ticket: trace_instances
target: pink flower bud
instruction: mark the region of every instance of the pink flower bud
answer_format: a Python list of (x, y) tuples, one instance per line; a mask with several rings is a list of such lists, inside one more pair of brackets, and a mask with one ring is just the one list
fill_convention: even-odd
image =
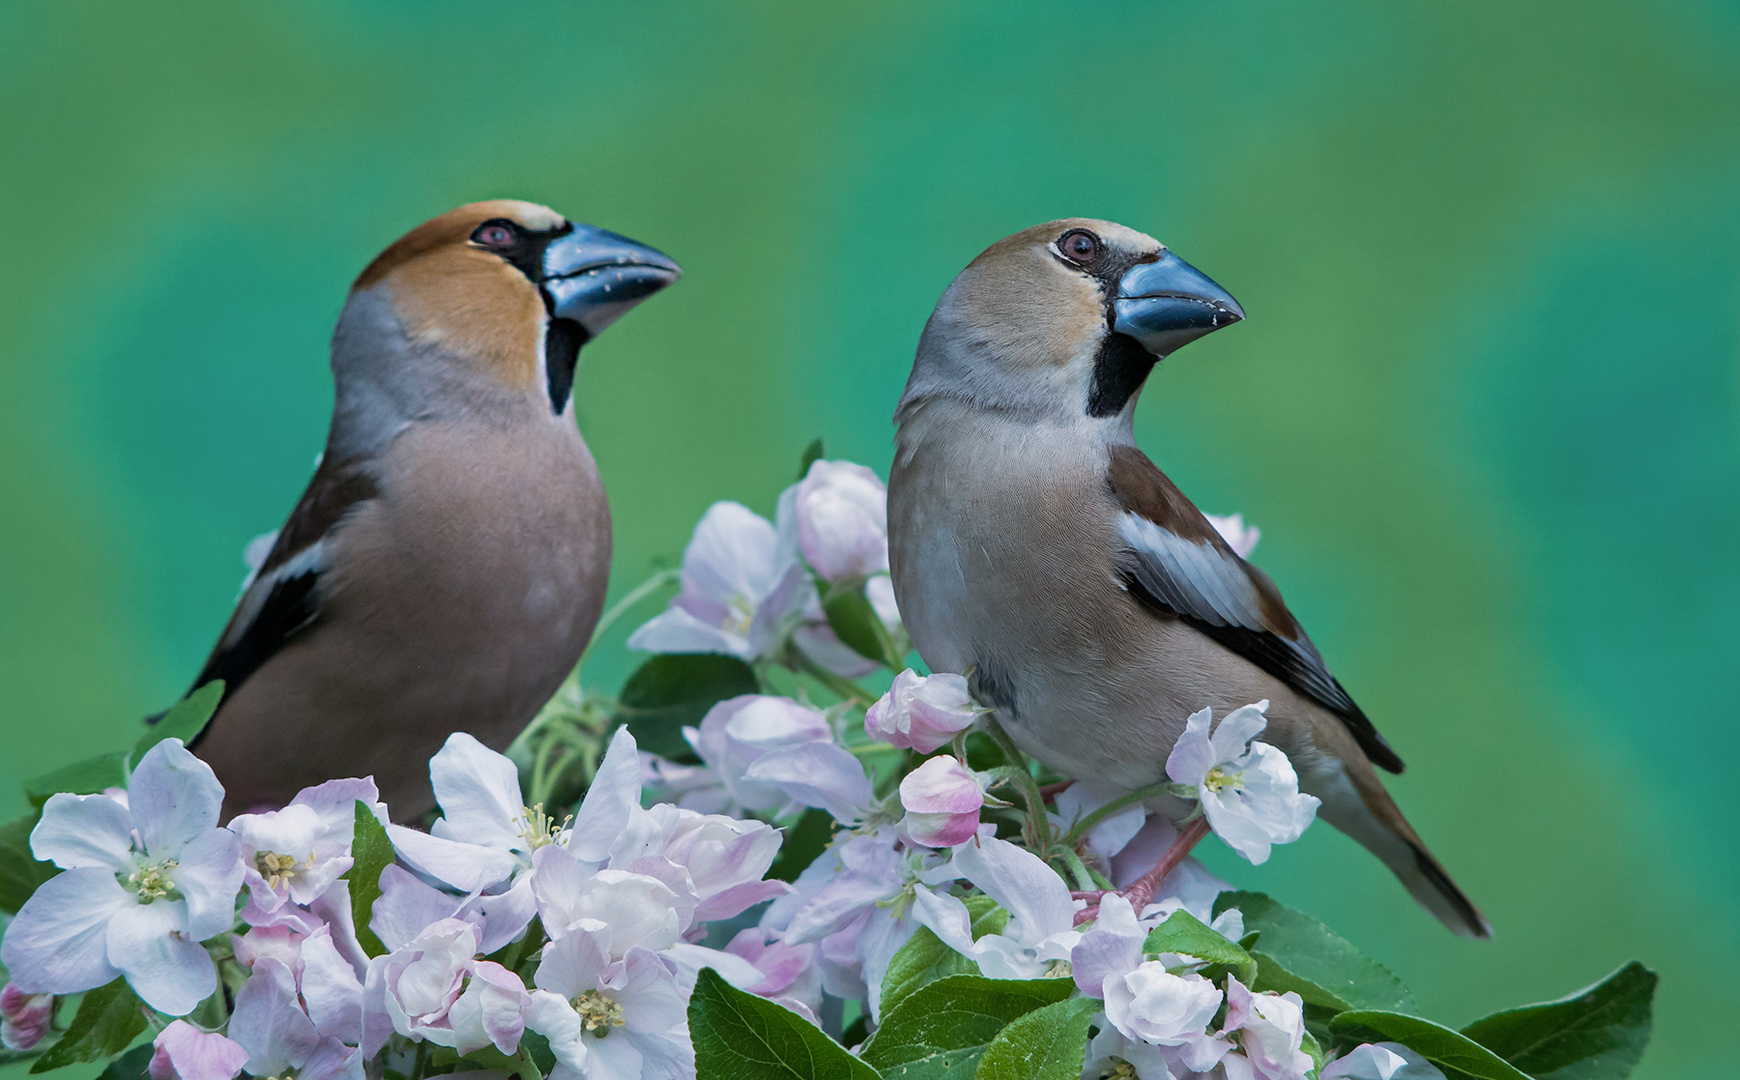
[(15, 984), (8, 982), (0, 993), (0, 1045), (12, 1050), (25, 1051), (32, 1049), (45, 1035), (50, 1025), (54, 1010), (54, 998), (52, 994), (29, 994), (19, 990)]
[(174, 1020), (154, 1040), (154, 1052), (148, 1067), (148, 1074), (152, 1080), (233, 1080), (248, 1062), (249, 1053), (235, 1042), (222, 1035), (206, 1033), (183, 1020)]
[(794, 506), (798, 541), (805, 558), (823, 579), (831, 581), (888, 570), (887, 489), (870, 469), (850, 462), (817, 460), (797, 487)]
[(941, 673), (925, 677), (908, 668), (897, 676), (890, 691), (866, 711), (865, 732), (873, 739), (925, 753), (934, 752), (974, 723), (980, 712), (970, 697), (966, 680), (958, 674)]
[(946, 755), (927, 760), (902, 780), (899, 791), (901, 802), (907, 811), (899, 826), (901, 836), (913, 844), (931, 847), (951, 847), (971, 839), (978, 827), (984, 795), (977, 775), (954, 758)]

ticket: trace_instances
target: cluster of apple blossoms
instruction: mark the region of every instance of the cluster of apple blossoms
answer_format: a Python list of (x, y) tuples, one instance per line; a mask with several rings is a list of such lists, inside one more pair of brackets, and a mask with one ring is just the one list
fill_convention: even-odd
[[(327, 781), (282, 806), (220, 820), (224, 793), (210, 770), (185, 748), (217, 701), (197, 693), (111, 772), (64, 770), (34, 817), (0, 829), (0, 907), (15, 911), (1, 942), (0, 1042), (40, 1070), (112, 1058), (105, 1080), (328, 1079), (578, 1080), (755, 1077), (1318, 1080), (1515, 1079), (1577, 1065), (1579, 1077), (1624, 1076), (1640, 1052), (1653, 976), (1632, 964), (1574, 999), (1502, 1012), (1457, 1031), (1421, 1018), (1401, 981), (1320, 923), (1259, 893), (1241, 892), (1180, 851), (1208, 832), (1253, 865), (1304, 833), (1317, 811), (1283, 752), (1262, 740), (1267, 702), (1191, 716), (1157, 783), (1133, 793), (1053, 776), (1018, 752), (962, 674), (913, 671), (888, 575), (885, 489), (873, 472), (814, 453), (770, 521), (733, 502), (709, 508), (684, 552), (678, 595), (628, 640), (653, 656), (612, 699), (569, 685), (505, 755), (456, 733), (429, 765), (439, 817), (396, 824), (368, 778)], [(1213, 520), (1241, 555), (1258, 539), (1237, 517)], [(1152, 889), (1136, 887), (1169, 852), (1173, 868)]]

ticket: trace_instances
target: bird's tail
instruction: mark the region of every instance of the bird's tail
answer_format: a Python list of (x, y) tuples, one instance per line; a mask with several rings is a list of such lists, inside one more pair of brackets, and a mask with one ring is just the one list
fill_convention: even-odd
[(1307, 779), (1307, 789), (1322, 800), (1319, 816), (1363, 845), (1387, 865), (1417, 901), (1455, 933), (1481, 939), (1491, 937), (1491, 925), (1446, 872), (1406, 820), (1369, 765), (1361, 759), (1344, 766), (1331, 758), (1318, 774)]

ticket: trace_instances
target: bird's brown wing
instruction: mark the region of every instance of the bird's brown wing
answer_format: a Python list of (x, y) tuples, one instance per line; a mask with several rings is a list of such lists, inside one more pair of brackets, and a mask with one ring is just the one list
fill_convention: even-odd
[(1125, 547), (1122, 569), (1126, 587), (1151, 609), (1187, 620), (1206, 636), (1312, 699), (1339, 717), (1374, 764), (1399, 774), (1404, 764), (1333, 675), (1267, 575), (1238, 556), (1204, 516), (1148, 458), (1134, 447), (1120, 446), (1112, 448), (1107, 483), (1126, 510), (1118, 525)]
[(322, 461), (306, 490), (279, 533), (264, 563), (241, 597), (229, 623), (194, 684), (195, 688), (216, 679), (224, 679), (226, 699), (290, 640), (313, 624), (319, 616), (321, 574), (327, 569), (326, 540), (358, 506), (378, 496), (377, 484), (362, 458), (335, 460), (329, 457)]

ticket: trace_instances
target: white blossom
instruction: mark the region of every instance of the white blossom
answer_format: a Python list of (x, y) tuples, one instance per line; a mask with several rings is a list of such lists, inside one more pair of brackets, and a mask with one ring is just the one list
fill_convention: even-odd
[(1266, 728), (1267, 700), (1232, 711), (1211, 732), (1212, 710), (1204, 709), (1188, 718), (1186, 729), (1175, 744), (1167, 763), (1167, 775), (1183, 789), (1193, 789), (1213, 831), (1253, 864), (1266, 861), (1272, 844), (1295, 841), (1313, 820), (1320, 800), (1299, 791), (1297, 776), (1285, 754), (1275, 747), (1252, 739)]

